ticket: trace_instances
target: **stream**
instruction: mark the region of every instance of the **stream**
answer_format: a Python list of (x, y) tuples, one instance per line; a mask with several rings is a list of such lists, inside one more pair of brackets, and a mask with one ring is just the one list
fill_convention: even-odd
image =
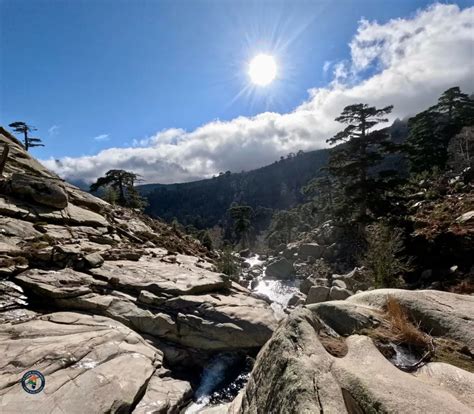
[[(204, 408), (230, 402), (245, 385), (251, 370), (251, 363), (239, 356), (226, 353), (217, 355), (204, 370), (201, 376), (201, 380), (199, 386), (194, 395), (194, 402), (187, 407), (184, 412), (186, 414), (195, 414), (200, 412)], [(297, 292), (299, 292), (299, 280), (278, 280), (265, 278), (265, 261), (261, 259), (257, 253), (243, 260), (248, 263), (251, 269), (255, 267), (261, 267), (262, 271), (260, 275), (256, 277), (257, 283), (254, 282), (249, 284), (249, 289), (255, 293), (262, 295), (269, 299), (276, 316), (279, 320), (286, 316), (285, 310), (291, 297)]]

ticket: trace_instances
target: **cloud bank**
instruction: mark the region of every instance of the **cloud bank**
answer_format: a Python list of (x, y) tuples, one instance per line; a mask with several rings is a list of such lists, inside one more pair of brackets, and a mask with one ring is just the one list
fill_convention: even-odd
[(134, 141), (134, 146), (126, 148), (111, 148), (90, 156), (45, 160), (44, 164), (66, 179), (91, 182), (111, 168), (132, 170), (142, 175), (146, 182), (180, 182), (210, 176), (221, 171), (230, 170), (234, 172), (256, 168), (270, 163), (289, 152), (322, 148), (326, 146), (325, 140), (341, 128), (333, 121), (345, 105), (362, 102), (377, 106), (394, 105), (393, 118), (411, 115), (433, 104), (442, 92), (453, 85), (468, 93), (474, 92), (474, 7), (462, 9), (455, 5), (436, 4), (408, 18), (393, 19), (383, 25), (373, 21), (361, 20), (357, 31), (350, 44), (351, 55), (349, 61), (325, 63), (325, 70), (332, 72), (333, 81), (325, 88), (310, 89), (307, 101), (286, 114), (267, 112), (251, 117), (239, 117), (230, 121), (213, 121), (189, 132), (181, 129), (164, 130), (149, 138)]

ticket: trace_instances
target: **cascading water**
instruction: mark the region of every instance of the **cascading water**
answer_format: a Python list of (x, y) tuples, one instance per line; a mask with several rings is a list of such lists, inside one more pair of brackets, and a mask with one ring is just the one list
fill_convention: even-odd
[[(245, 384), (250, 373), (251, 365), (243, 360), (242, 356), (233, 354), (220, 354), (210, 361), (209, 365), (204, 369), (199, 386), (195, 393), (194, 402), (185, 409), (184, 414), (195, 414), (200, 412), (204, 407), (215, 404), (231, 401)], [(255, 254), (245, 259), (244, 262), (248, 263), (248, 268), (262, 268), (260, 275), (256, 276), (254, 281), (249, 288), (254, 292), (258, 294), (263, 295), (271, 301), (271, 305), (275, 312), (276, 317), (281, 319), (286, 315), (285, 310), (291, 297), (297, 292), (299, 292), (299, 280), (284, 280), (268, 279), (264, 278), (265, 272), (264, 260), (261, 259), (259, 255)]]
[[(280, 280), (264, 278), (265, 272), (265, 267), (263, 267), (262, 272), (256, 279), (257, 283), (254, 282), (252, 291), (266, 297), (272, 302), (272, 306), (278, 318), (282, 319), (285, 315), (284, 309), (288, 306), (289, 301), (294, 294), (299, 291), (299, 280)], [(250, 265), (250, 269), (256, 266), (261, 266), (264, 262), (257, 254), (244, 260)]]
[(193, 403), (185, 409), (185, 414), (192, 414), (199, 413), (201, 409), (213, 402), (220, 403), (228, 401), (235, 397), (241, 387), (245, 384), (250, 368), (241, 355), (225, 353), (218, 355), (211, 360), (209, 364), (203, 371), (198, 389), (196, 390)]
[(390, 360), (394, 365), (401, 369), (406, 369), (404, 368), (412, 366), (420, 360), (419, 356), (411, 352), (405, 347), (394, 343), (390, 343), (390, 345), (393, 349), (394, 353)]

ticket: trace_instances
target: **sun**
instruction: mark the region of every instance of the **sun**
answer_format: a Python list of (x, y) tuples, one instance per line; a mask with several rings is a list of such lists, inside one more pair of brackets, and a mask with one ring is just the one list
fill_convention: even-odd
[(249, 65), (248, 73), (251, 80), (253, 84), (260, 86), (264, 86), (268, 85), (275, 79), (277, 72), (277, 67), (276, 62), (273, 56), (265, 54), (259, 54), (252, 59)]

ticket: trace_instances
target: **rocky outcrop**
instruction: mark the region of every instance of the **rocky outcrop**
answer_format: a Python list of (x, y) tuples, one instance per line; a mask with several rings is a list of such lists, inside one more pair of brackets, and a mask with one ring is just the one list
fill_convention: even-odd
[(70, 269), (54, 270), (32, 269), (18, 275), (15, 279), (23, 288), (60, 309), (79, 310), (104, 315), (117, 320), (139, 332), (171, 341), (184, 346), (210, 351), (238, 350), (261, 347), (269, 338), (276, 324), (276, 320), (270, 307), (262, 300), (253, 297), (244, 289), (231, 284), (220, 275), (200, 268), (184, 268), (178, 263), (167, 263), (155, 258), (146, 258), (138, 262), (127, 262), (123, 261), (106, 263), (102, 268), (90, 270), (91, 275)]
[[(195, 379), (206, 362), (219, 352), (255, 353), (270, 337), (278, 322), (269, 304), (215, 271), (212, 254), (196, 240), (165, 224), (135, 211), (111, 205), (65, 182), (45, 168), (27, 153), (19, 142), (0, 128), (0, 144), (8, 144), (9, 152), (0, 181), (0, 351), (2, 355), (2, 369), (0, 373), (0, 412), (78, 412), (99, 413), (112, 412), (159, 413), (176, 413), (189, 403), (193, 390), (190, 382), (178, 378), (173, 374), (187, 372)], [(38, 369), (46, 376), (47, 386), (31, 406), (25, 407), (25, 394), (18, 382), (27, 369)]]
[(9, 181), (4, 184), (6, 192), (16, 197), (32, 201), (38, 204), (43, 205), (57, 209), (62, 209), (68, 206), (68, 199), (66, 191), (63, 187), (53, 180), (45, 178), (40, 178), (30, 175), (16, 173), (11, 176)]
[[(145, 398), (141, 401), (146, 404), (152, 390), (159, 388), (161, 407), (167, 407), (168, 411), (155, 412), (177, 412), (180, 405), (179, 391), (186, 390), (190, 385), (167, 376), (160, 377), (156, 373), (162, 369), (163, 355), (159, 350), (150, 345), (137, 334), (119, 323), (104, 317), (86, 315), (68, 312), (34, 316), (29, 320), (19, 323), (7, 323), (0, 326), (0, 351), (2, 355), (2, 367), (0, 375), (0, 410), (5, 413), (32, 412), (40, 413), (63, 412), (67, 413), (84, 412), (92, 413), (119, 412), (128, 412), (139, 402), (145, 390)], [(30, 369), (39, 370), (46, 377), (46, 385), (44, 391), (25, 401), (25, 393), (19, 381), (23, 374)], [(137, 412), (143, 412), (138, 405)]]
[(469, 295), (462, 295), (439, 291), (431, 290), (411, 291), (399, 289), (380, 289), (367, 292), (362, 292), (346, 300), (351, 303), (368, 306), (380, 310), (385, 306), (389, 297), (396, 299), (398, 302), (410, 312), (415, 320), (420, 322), (423, 330), (437, 336), (444, 336), (454, 339), (459, 340), (468, 346), (474, 355), (474, 297)]
[[(474, 298), (442, 292), (422, 291), (381, 290), (358, 294), (344, 301), (327, 302), (295, 309), (278, 328), (259, 354), (247, 385), (241, 395), (239, 413), (261, 413), (264, 406), (264, 412), (307, 413), (361, 413), (365, 412), (416, 413), (466, 413), (474, 410), (474, 374), (452, 365), (441, 363), (430, 363), (412, 373), (402, 372), (380, 352), (370, 337), (355, 333), (384, 323), (384, 315), (381, 310), (388, 295), (395, 297), (406, 307), (427, 322), (426, 329), (438, 327), (437, 335), (446, 335), (467, 341), (472, 338), (471, 318), (474, 313)], [(344, 340), (333, 331), (348, 337), (345, 340), (346, 353), (335, 355), (331, 342)]]

